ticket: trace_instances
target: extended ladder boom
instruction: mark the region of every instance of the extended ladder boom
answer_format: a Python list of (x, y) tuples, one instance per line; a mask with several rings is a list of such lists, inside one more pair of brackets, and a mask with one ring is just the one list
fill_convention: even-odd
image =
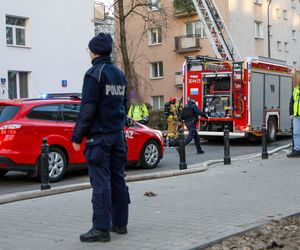
[(236, 46), (232, 38), (218, 9), (214, 0), (193, 0), (195, 7), (200, 18), (203, 22), (205, 28), (210, 42), (212, 46), (217, 57), (226, 60), (241, 61), (242, 59)]

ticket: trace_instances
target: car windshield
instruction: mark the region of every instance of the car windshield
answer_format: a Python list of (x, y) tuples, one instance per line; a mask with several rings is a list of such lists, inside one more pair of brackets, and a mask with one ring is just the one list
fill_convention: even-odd
[(0, 105), (0, 122), (3, 122), (13, 119), (19, 110), (21, 108), (17, 106), (6, 105)]

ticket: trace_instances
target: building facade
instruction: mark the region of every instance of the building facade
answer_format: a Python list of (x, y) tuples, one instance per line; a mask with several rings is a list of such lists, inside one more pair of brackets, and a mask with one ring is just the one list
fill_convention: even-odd
[(42, 94), (53, 93), (76, 93), (81, 92), (83, 76), (86, 70), (90, 65), (90, 60), (86, 49), (89, 40), (94, 34), (94, 0), (85, 0), (84, 3), (80, 0), (71, 0), (55, 1), (47, 0), (43, 1), (31, 0), (1, 0), (0, 17), (0, 53), (1, 57), (0, 64), (0, 99), (15, 98), (37, 97)]
[[(127, 21), (127, 36), (131, 60), (134, 64), (136, 70), (140, 76), (142, 86), (148, 86), (148, 88), (142, 87), (140, 93), (144, 100), (149, 103), (156, 109), (162, 108), (163, 104), (171, 96), (182, 97), (182, 66), (185, 56), (200, 55), (215, 56), (209, 42), (203, 25), (196, 12), (186, 12), (174, 8), (172, 0), (149, 0), (150, 7), (146, 11), (158, 13), (163, 12), (167, 22), (162, 27), (151, 24), (145, 27), (145, 23), (141, 15), (131, 15)], [(242, 57), (255, 56), (268, 56), (268, 21), (267, 17), (269, 0), (215, 0), (217, 6)], [(300, 68), (300, 0), (272, 0), (270, 7), (270, 25), (271, 57), (287, 61), (292, 66)], [(129, 6), (132, 0), (126, 0), (125, 10)], [(156, 7), (151, 9), (151, 4)]]

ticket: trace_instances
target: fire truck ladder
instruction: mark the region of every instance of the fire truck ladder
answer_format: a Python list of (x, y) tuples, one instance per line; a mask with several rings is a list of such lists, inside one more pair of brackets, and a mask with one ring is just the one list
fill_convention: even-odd
[(218, 58), (227, 60), (238, 61), (242, 61), (241, 56), (230, 34), (220, 13), (214, 0), (193, 0), (194, 5), (201, 20), (202, 20), (210, 42), (217, 57)]

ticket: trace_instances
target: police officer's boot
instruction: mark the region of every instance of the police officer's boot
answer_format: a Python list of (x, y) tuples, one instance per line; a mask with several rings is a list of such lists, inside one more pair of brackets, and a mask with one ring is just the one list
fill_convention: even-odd
[(118, 227), (113, 225), (111, 231), (112, 232), (114, 232), (118, 234), (127, 234), (128, 230), (127, 232), (127, 227), (126, 226), (122, 227)]
[(110, 235), (109, 231), (102, 231), (94, 229), (92, 229), (87, 232), (88, 233), (82, 234), (80, 236), (80, 240), (83, 242), (98, 242), (96, 241), (102, 242), (106, 242), (110, 241)]

